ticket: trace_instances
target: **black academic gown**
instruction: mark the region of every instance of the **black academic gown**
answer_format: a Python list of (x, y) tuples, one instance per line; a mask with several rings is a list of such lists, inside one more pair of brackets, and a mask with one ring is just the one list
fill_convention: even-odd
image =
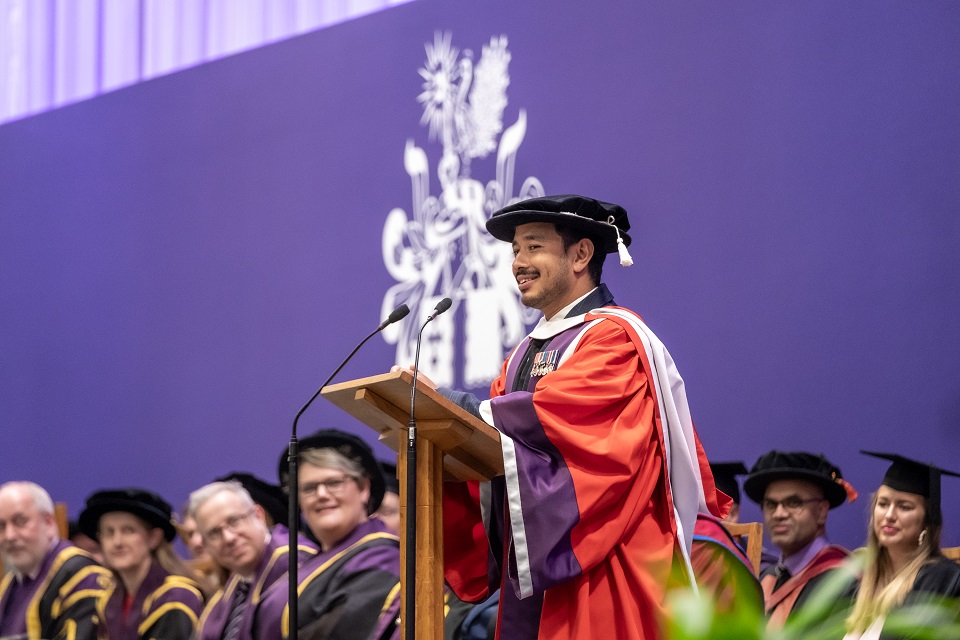
[[(960, 624), (960, 564), (948, 559), (940, 557), (934, 562), (923, 566), (919, 572), (912, 588), (906, 595), (903, 606), (919, 604), (932, 600), (947, 599), (953, 599), (954, 603), (949, 607), (953, 614), (953, 624)], [(881, 640), (899, 640), (905, 637), (889, 634), (884, 631), (881, 635)]]
[[(906, 595), (902, 607), (920, 604), (933, 600), (952, 599), (958, 601), (949, 609), (954, 613), (953, 624), (960, 624), (960, 564), (948, 559), (941, 557), (936, 560), (921, 567), (913, 586)], [(885, 629), (881, 632), (880, 640), (906, 640), (912, 636), (906, 635), (897, 635)], [(856, 583), (848, 594), (850, 603), (854, 601), (858, 591), (859, 583)]]

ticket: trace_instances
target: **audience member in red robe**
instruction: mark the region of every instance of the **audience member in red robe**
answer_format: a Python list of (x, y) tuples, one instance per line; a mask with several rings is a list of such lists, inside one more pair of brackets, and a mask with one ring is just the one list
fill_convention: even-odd
[(804, 452), (786, 452), (773, 450), (759, 457), (744, 483), (744, 492), (762, 507), (764, 515), (764, 527), (774, 545), (779, 548), (781, 555), (778, 563), (762, 572), (761, 579), (769, 625), (774, 628), (781, 627), (794, 610), (801, 607), (828, 572), (841, 564), (849, 554), (848, 550), (829, 543), (826, 536), (826, 524), (829, 510), (857, 497), (856, 491), (843, 479), (840, 470), (823, 456)]

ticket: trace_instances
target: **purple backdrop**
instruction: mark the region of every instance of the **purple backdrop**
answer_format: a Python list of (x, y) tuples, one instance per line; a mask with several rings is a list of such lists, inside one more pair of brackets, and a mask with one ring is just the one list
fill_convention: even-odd
[[(958, 468), (960, 269), (957, 216), (960, 211), (960, 3), (869, 2), (616, 4), (584, 14), (579, 2), (459, 2), (421, 1), (0, 127), (0, 480), (30, 478), (44, 485), (75, 514), (86, 495), (99, 487), (134, 484), (155, 488), (178, 506), (192, 488), (235, 468), (272, 478), (295, 411), (360, 338), (378, 323), (383, 292), (394, 283), (383, 265), (379, 240), (386, 212), (411, 201), (402, 155), (407, 138), (426, 149), (435, 168), (438, 151), (419, 122), (424, 45), (439, 31), (451, 31), (454, 46), (478, 50), (494, 36), (507, 35), (512, 56), (505, 124), (527, 110), (527, 133), (516, 161), (516, 179), (535, 174), (548, 192), (581, 192), (624, 204), (633, 217), (635, 268), (608, 265), (606, 279), (622, 304), (638, 310), (669, 346), (686, 380), (697, 426), (712, 459), (753, 459), (770, 447), (827, 452), (866, 497), (885, 468), (857, 454), (858, 448), (890, 449)], [(832, 538), (852, 547), (863, 541), (865, 499), (832, 515)], [(394, 347), (377, 338), (341, 375), (345, 378), (380, 373), (393, 362)], [(322, 400), (301, 420), (302, 435), (324, 425), (363, 430)], [(945, 486), (946, 544), (960, 545), (960, 485)], [(492, 158), (474, 162), (473, 175), (493, 176)]]

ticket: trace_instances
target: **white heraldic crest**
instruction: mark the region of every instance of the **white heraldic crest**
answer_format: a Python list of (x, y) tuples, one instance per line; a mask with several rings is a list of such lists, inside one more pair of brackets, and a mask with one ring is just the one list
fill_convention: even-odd
[[(452, 309), (427, 326), (421, 350), (421, 369), (440, 385), (473, 387), (487, 384), (499, 374), (505, 350), (518, 342), (537, 313), (522, 306), (512, 274), (512, 249), (487, 233), (484, 224), (492, 212), (515, 201), (544, 195), (543, 187), (536, 177), (528, 177), (514, 196), (514, 161), (526, 131), (526, 110), (520, 109), (516, 122), (503, 130), (503, 115), (507, 102), (509, 54), (506, 36), (492, 37), (474, 65), (472, 52), (451, 47), (451, 34), (436, 34), (434, 42), (426, 45), (427, 62), (419, 71), (423, 79), (423, 91), (418, 97), (424, 108), (421, 124), (428, 124), (430, 140), (439, 140), (443, 151), (436, 168), (441, 190), (439, 197), (430, 194), (430, 169), (427, 153), (408, 139), (404, 153), (404, 167), (412, 181), (412, 206), (410, 216), (401, 208), (394, 208), (386, 218), (382, 239), (384, 264), (397, 283), (386, 292), (382, 304), (384, 315), (401, 303), (407, 303), (412, 313), (402, 322), (387, 328), (383, 334), (388, 343), (397, 344), (396, 361), (404, 364), (413, 363), (416, 336), (427, 313), (446, 295), (455, 301)], [(471, 162), (496, 152), (496, 176), (484, 183), (471, 175)], [(463, 341), (461, 379), (455, 375), (455, 344)], [(457, 319), (462, 316), (462, 339), (456, 340)]]

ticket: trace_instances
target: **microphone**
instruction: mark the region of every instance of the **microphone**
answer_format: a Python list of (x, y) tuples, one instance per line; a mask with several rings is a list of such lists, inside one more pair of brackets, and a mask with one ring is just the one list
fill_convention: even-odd
[(410, 413), (408, 428), (406, 475), (406, 527), (405, 534), (406, 546), (405, 589), (405, 640), (415, 640), (415, 617), (416, 543), (416, 430), (415, 407), (416, 385), (418, 373), (419, 357), (423, 331), (430, 322), (450, 308), (453, 302), (448, 296), (439, 301), (420, 329), (417, 340), (411, 390)]
[[(418, 335), (415, 354), (411, 395), (411, 408), (410, 413), (411, 429), (415, 429), (414, 414), (415, 391), (418, 372), (419, 357), (423, 331), (430, 322), (450, 308), (452, 304), (451, 298), (445, 297), (437, 303), (434, 309), (423, 324)], [(415, 437), (415, 433), (409, 433), (409, 440), (412, 441)]]
[(438, 302), (433, 311), (428, 317), (424, 325), (434, 319), (438, 316), (446, 311), (450, 308), (452, 304), (452, 300), (448, 297), (444, 298)]
[(299, 526), (298, 444), (297, 435), (297, 425), (300, 418), (321, 392), (368, 340), (388, 326), (402, 319), (410, 313), (407, 304), (402, 304), (391, 312), (387, 318), (372, 332), (361, 341), (295, 415), (288, 451), (288, 485), (289, 491), (288, 514), (288, 601), (290, 626), (288, 640), (297, 640), (298, 634), (298, 543), (297, 538)]
[(406, 304), (402, 304), (392, 311), (384, 321), (378, 326), (377, 331), (378, 332), (390, 325), (402, 319), (408, 315), (410, 311), (408, 306)]

